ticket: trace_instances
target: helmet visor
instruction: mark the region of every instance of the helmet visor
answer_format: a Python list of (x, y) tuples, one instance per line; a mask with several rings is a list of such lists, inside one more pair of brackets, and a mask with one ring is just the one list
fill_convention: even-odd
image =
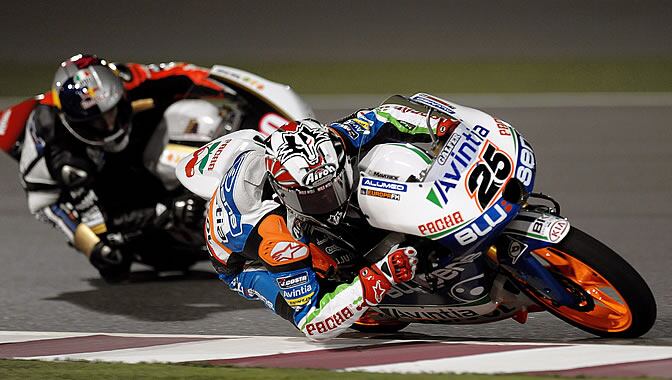
[(330, 213), (338, 209), (348, 201), (351, 186), (349, 183), (345, 170), (341, 169), (332, 180), (314, 189), (306, 189), (302, 188), (290, 190), (276, 184), (275, 180), (271, 179), (274, 188), (286, 206), (302, 214), (314, 216)]
[(60, 114), (61, 120), (67, 129), (76, 137), (87, 144), (101, 146), (118, 139), (126, 134), (129, 130), (131, 110), (130, 103), (123, 97), (116, 106), (105, 112), (93, 118), (82, 120), (76, 120), (68, 117), (63, 113)]

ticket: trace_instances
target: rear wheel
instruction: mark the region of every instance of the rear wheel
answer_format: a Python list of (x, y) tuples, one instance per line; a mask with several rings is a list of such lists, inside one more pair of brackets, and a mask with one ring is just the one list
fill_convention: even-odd
[(592, 237), (573, 227), (564, 240), (555, 246), (535, 250), (530, 252), (551, 271), (560, 282), (572, 293), (583, 299), (574, 308), (559, 306), (538, 292), (528, 289), (528, 294), (555, 316), (583, 330), (602, 337), (634, 338), (646, 334), (654, 324), (656, 316), (656, 304), (651, 290), (639, 274), (622, 258), (612, 250)]

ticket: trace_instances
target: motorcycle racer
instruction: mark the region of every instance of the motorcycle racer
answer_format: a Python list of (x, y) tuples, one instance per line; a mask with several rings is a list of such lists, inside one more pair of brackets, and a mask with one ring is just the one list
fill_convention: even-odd
[[(221, 86), (208, 79), (208, 70), (187, 63), (171, 63), (156, 65), (146, 65), (134, 63), (116, 64), (94, 56), (78, 54), (63, 62), (56, 72), (50, 91), (8, 110), (17, 112), (23, 107), (30, 107), (23, 134), (11, 153), (18, 159), (22, 185), (26, 192), (30, 211), (39, 219), (53, 225), (64, 233), (69, 243), (86, 255), (105, 280), (115, 282), (127, 278), (134, 253), (143, 250), (171, 250), (169, 246), (161, 246), (160, 230), (167, 225), (182, 225), (201, 224), (202, 216), (195, 211), (198, 200), (190, 196), (176, 199), (143, 164), (144, 156), (150, 148), (149, 142), (161, 120), (164, 110), (177, 100), (187, 97), (223, 97)], [(149, 102), (148, 109), (134, 113), (131, 106), (134, 101)]]
[(210, 201), (205, 227), (206, 240), (213, 264), (223, 281), (245, 298), (260, 300), (277, 314), (290, 321), (311, 340), (333, 339), (361, 317), (369, 307), (377, 305), (393, 285), (411, 280), (416, 272), (418, 250), (403, 242), (390, 247), (382, 259), (361, 269), (357, 277), (333, 287), (319, 280), (327, 273), (338, 269), (338, 263), (323, 251), (317, 241), (321, 238), (309, 226), (314, 225), (337, 228), (347, 216), (353, 185), (358, 181), (355, 167), (359, 156), (379, 143), (394, 141), (432, 141), (424, 124), (436, 131), (442, 138), (450, 134), (458, 122), (446, 115), (432, 118), (425, 124), (428, 108), (396, 95), (377, 108), (362, 110), (327, 127), (312, 119), (303, 120), (285, 125), (264, 140), (258, 135), (240, 133), (216, 140), (202, 148), (208, 154), (203, 157), (197, 153), (181, 166), (189, 178), (199, 169), (202, 175), (206, 166), (221, 174), (221, 180)]

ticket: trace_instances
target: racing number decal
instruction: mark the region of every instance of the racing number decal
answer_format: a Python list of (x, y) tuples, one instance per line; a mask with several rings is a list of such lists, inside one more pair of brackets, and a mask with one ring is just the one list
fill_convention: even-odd
[(487, 208), (500, 192), (502, 188), (511, 175), (513, 167), (512, 161), (507, 154), (497, 148), (492, 142), (488, 141), (480, 156), (479, 162), (474, 167), (468, 177), (466, 185), (470, 197), (475, 199), (481, 211)]

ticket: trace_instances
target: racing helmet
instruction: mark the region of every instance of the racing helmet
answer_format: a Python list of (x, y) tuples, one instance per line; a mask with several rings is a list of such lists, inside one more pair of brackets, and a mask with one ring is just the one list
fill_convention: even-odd
[(105, 60), (92, 55), (84, 55), (78, 54), (61, 63), (56, 73), (52, 85), (52, 93), (55, 105), (59, 110), (59, 118), (68, 131), (77, 139), (89, 145), (102, 147), (105, 151), (116, 152), (123, 150), (128, 143), (132, 110), (120, 79)]
[(353, 168), (349, 158), (346, 154), (342, 139), (332, 130), (312, 119), (308, 119), (295, 122), (290, 122), (271, 134), (266, 141), (266, 150), (265, 161), (270, 183), (284, 205), (297, 213), (314, 217), (329, 217), (343, 210), (347, 204), (353, 185)]

